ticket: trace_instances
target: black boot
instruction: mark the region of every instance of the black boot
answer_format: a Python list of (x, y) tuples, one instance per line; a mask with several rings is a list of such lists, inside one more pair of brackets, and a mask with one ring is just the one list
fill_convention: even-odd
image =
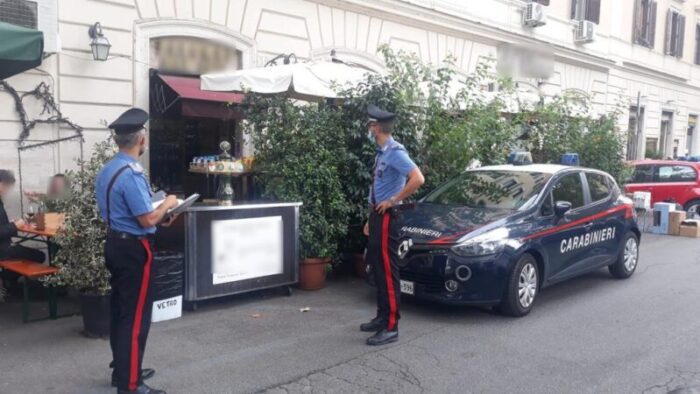
[(380, 318), (378, 317), (373, 318), (370, 322), (361, 324), (360, 329), (361, 331), (366, 332), (375, 332), (379, 331), (383, 328), (386, 327), (386, 323)]
[(398, 329), (391, 331), (383, 329), (367, 339), (366, 344), (372, 346), (378, 346), (387, 344), (398, 340)]
[[(154, 376), (155, 372), (155, 370), (150, 368), (143, 368), (141, 374), (141, 381), (146, 380)], [(117, 387), (117, 383), (113, 374), (111, 384), (113, 387)], [(110, 367), (112, 367), (112, 364), (110, 364)]]
[(166, 391), (151, 388), (145, 384), (140, 384), (135, 391), (124, 390), (120, 389), (117, 390), (117, 394), (127, 394), (131, 393), (142, 394), (166, 394)]

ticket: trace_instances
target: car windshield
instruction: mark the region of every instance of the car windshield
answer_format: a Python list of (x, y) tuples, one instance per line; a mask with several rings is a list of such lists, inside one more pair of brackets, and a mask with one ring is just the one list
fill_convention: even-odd
[(448, 205), (458, 205), (481, 208), (516, 210), (528, 205), (535, 199), (552, 174), (536, 172), (497, 170), (477, 170), (466, 172), (448, 181), (426, 196), (423, 202)]

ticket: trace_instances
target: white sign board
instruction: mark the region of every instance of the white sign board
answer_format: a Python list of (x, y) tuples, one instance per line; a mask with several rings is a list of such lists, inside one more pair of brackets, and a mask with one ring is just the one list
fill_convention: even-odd
[(213, 221), (211, 229), (212, 239), (211, 251), (212, 255), (213, 285), (279, 274), (283, 274), (283, 223), (281, 215), (273, 217), (264, 217)]
[(170, 298), (156, 301), (153, 304), (152, 315), (151, 322), (158, 322), (162, 321), (169, 320), (181, 317), (182, 313), (182, 295)]

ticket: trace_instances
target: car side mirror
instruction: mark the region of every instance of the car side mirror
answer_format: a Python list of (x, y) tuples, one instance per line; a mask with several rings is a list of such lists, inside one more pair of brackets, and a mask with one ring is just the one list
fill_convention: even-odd
[(565, 201), (557, 201), (555, 204), (555, 209), (554, 209), (556, 217), (563, 217), (567, 212), (571, 210), (572, 206), (571, 202)]

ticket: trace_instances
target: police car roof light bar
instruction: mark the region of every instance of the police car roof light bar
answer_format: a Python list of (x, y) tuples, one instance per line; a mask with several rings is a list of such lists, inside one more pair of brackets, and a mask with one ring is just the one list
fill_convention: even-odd
[(531, 153), (528, 151), (512, 151), (508, 157), (507, 163), (513, 165), (528, 165), (533, 163)]
[(561, 164), (565, 165), (574, 166), (579, 166), (580, 164), (579, 155), (576, 153), (564, 153), (561, 157)]

